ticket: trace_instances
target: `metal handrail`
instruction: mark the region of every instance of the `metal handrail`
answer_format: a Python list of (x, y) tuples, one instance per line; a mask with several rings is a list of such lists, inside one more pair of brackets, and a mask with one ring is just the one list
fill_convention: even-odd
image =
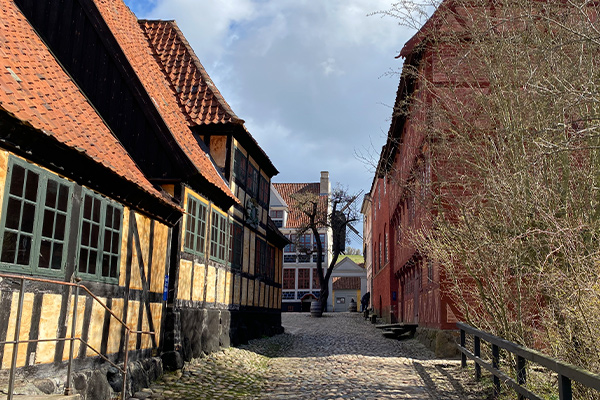
[[(484, 331), (479, 330), (469, 325), (458, 322), (457, 326), (460, 330), (460, 344), (458, 348), (461, 353), (461, 366), (466, 368), (467, 357), (475, 361), (475, 370), (476, 380), (480, 379), (482, 366), (493, 375), (495, 395), (500, 395), (500, 378), (517, 392), (519, 400), (527, 399), (542, 400), (538, 396), (525, 388), (526, 380), (526, 361), (534, 362), (558, 374), (559, 394), (560, 400), (572, 400), (572, 394), (571, 382), (574, 381), (600, 392), (600, 376), (567, 363), (552, 358), (538, 351), (513, 343)], [(500, 370), (500, 349), (503, 349), (516, 356), (516, 381)], [(492, 348), (492, 364), (487, 362), (481, 358), (481, 340), (490, 343)], [(473, 335), (473, 353), (466, 348), (466, 333)]]
[[(124, 400), (126, 395), (127, 371), (129, 344), (129, 340), (130, 334), (146, 334), (156, 336), (155, 332), (133, 330), (95, 295), (86, 287), (79, 283), (81, 279), (75, 278), (77, 282), (66, 282), (34, 277), (0, 273), (0, 278), (20, 280), (19, 298), (17, 312), (17, 318), (15, 329), (14, 340), (10, 341), (0, 341), (0, 344), (13, 344), (13, 350), (9, 377), (8, 396), (7, 400), (13, 400), (15, 374), (18, 350), (19, 343), (29, 343), (70, 341), (69, 357), (67, 369), (67, 379), (65, 384), (64, 395), (72, 394), (71, 379), (74, 348), (74, 342), (77, 340), (95, 353), (111, 365), (119, 370), (123, 375), (123, 382), (121, 399)], [(25, 283), (26, 280), (67, 286), (75, 289), (75, 294), (73, 304), (73, 314), (71, 330), (71, 337), (67, 338), (55, 338), (39, 339), (19, 340), (21, 320), (22, 315)], [(122, 368), (110, 360), (81, 338), (75, 336), (77, 317), (76, 315), (80, 288), (81, 288), (125, 328), (125, 349)]]

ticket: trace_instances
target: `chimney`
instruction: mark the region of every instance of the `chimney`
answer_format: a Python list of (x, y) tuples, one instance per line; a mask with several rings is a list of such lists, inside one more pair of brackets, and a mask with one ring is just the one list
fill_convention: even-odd
[(329, 172), (327, 171), (321, 171), (320, 186), (320, 194), (323, 195), (329, 195), (331, 190), (329, 179)]

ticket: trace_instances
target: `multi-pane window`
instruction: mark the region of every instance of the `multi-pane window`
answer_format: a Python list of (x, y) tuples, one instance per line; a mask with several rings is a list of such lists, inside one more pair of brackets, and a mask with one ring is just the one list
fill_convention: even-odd
[(243, 246), (243, 237), (244, 231), (242, 226), (234, 222), (231, 225), (231, 260), (230, 260), (232, 268), (239, 270), (242, 268)]
[(296, 248), (295, 243), (296, 239), (296, 235), (294, 234), (287, 236), (291, 243), (285, 246), (284, 251), (286, 253), (295, 253)]
[(249, 163), (248, 168), (246, 180), (246, 191), (250, 196), (255, 197), (258, 195), (259, 181), (259, 174), (257, 169), (253, 165)]
[(313, 269), (313, 281), (312, 288), (315, 289), (320, 289), (320, 281), (318, 275), (317, 269)]
[(309, 289), (310, 287), (310, 269), (308, 268), (301, 268), (299, 269), (298, 270), (298, 289)]
[(284, 254), (284, 262), (287, 263), (295, 263), (296, 261), (296, 255), (294, 254)]
[(289, 268), (285, 268), (287, 269), (283, 269), (283, 289), (295, 289), (295, 269)]
[(267, 271), (267, 262), (268, 258), (267, 249), (267, 244), (263, 239), (256, 238), (255, 249), (255, 274), (260, 275), (265, 275)]
[(298, 239), (298, 243), (299, 251), (303, 251), (310, 250), (312, 247), (311, 239), (311, 235), (312, 234), (309, 233), (305, 234), (299, 235)]
[(284, 211), (282, 210), (270, 210), (270, 215), (276, 227), (281, 228), (283, 225)]
[(271, 279), (275, 278), (276, 256), (275, 246), (268, 245), (268, 250), (267, 271), (267, 277)]
[(78, 263), (78, 273), (85, 275), (89, 275), (99, 278), (105, 278), (111, 280), (117, 280), (118, 275), (121, 235), (122, 207), (92, 192), (85, 191), (82, 204), (82, 219)]
[(306, 263), (310, 262), (311, 258), (312, 257), (308, 254), (299, 254), (298, 257), (298, 262), (301, 263)]
[(188, 195), (186, 211), (186, 222), (184, 244), (184, 249), (198, 255), (203, 255), (205, 251), (206, 220), (207, 212), (207, 205), (198, 199), (191, 195)]
[(212, 222), (211, 226), (210, 249), (210, 258), (220, 262), (225, 263), (227, 259), (227, 254), (226, 249), (228, 244), (227, 241), (229, 235), (228, 222), (227, 217), (213, 208), (211, 218)]
[(260, 177), (259, 184), (259, 192), (258, 197), (259, 203), (263, 204), (264, 206), (268, 206), (269, 196), (269, 185), (267, 180), (261, 175)]
[(388, 257), (388, 237), (387, 232), (388, 231), (384, 232), (384, 263), (387, 263), (389, 258)]
[[(27, 272), (51, 273), (53, 271), (60, 271), (63, 267), (66, 253), (67, 221), (70, 209), (68, 200), (71, 190), (71, 184), (41, 169), (11, 157), (8, 169), (7, 180), (8, 189), (5, 193), (3, 213), (0, 260), (2, 264), (9, 265)], [(41, 227), (41, 234), (37, 233)]]
[(236, 182), (243, 185), (246, 183), (247, 163), (248, 165), (247, 159), (240, 150), (236, 148), (234, 156), (234, 174)]

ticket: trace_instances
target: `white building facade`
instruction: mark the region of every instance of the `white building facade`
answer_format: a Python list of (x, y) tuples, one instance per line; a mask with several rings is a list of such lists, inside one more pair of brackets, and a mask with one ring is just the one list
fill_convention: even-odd
[[(319, 297), (320, 288), (317, 269), (316, 239), (311, 232), (300, 233), (301, 227), (306, 225), (307, 218), (295, 205), (294, 197), (296, 194), (309, 193), (318, 194), (325, 205), (330, 194), (331, 188), (328, 171), (321, 171), (320, 182), (304, 183), (275, 183), (271, 184), (270, 203), (270, 216), (275, 224), (291, 243), (284, 248), (282, 291), (282, 311), (298, 312), (303, 311), (309, 311), (310, 303)], [(324, 228), (319, 229), (320, 240), (323, 245), (322, 267), (326, 269), (331, 258), (332, 252), (332, 235), (331, 228)]]

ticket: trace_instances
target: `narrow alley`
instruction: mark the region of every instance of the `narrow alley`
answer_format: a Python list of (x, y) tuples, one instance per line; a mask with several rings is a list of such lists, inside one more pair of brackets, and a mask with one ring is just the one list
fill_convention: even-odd
[(437, 359), (431, 352), (414, 339), (399, 341), (384, 338), (379, 330), (356, 313), (324, 314), (324, 318), (312, 318), (306, 313), (282, 313), (286, 334), (255, 340), (240, 348), (230, 348), (193, 361), (180, 372), (168, 374), (149, 388), (135, 394), (135, 399), (234, 399), (238, 398), (253, 399), (437, 399), (473, 400), (486, 398), (486, 394), (473, 382), (472, 375), (460, 369), (458, 360)]

